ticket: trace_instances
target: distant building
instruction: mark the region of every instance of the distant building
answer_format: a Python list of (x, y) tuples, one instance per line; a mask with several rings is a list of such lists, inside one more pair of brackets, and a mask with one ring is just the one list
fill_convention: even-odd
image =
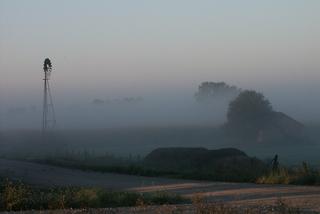
[(258, 142), (260, 143), (273, 141), (299, 141), (304, 140), (305, 135), (304, 134), (304, 130), (305, 128), (303, 124), (285, 114), (281, 112), (273, 112), (272, 117), (269, 123), (262, 129), (258, 132), (257, 141)]

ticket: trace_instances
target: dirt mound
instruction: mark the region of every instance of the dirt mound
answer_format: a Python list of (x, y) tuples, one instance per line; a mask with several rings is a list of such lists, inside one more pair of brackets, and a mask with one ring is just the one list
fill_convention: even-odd
[(186, 164), (187, 162), (200, 163), (223, 158), (239, 156), (247, 156), (245, 153), (237, 149), (232, 148), (228, 148), (215, 150), (210, 150), (203, 148), (180, 148), (174, 147), (172, 148), (159, 148), (154, 150), (145, 157), (145, 162), (148, 163), (158, 165), (158, 164), (163, 165), (169, 165), (177, 163)]
[(214, 175), (219, 177), (224, 176), (231, 178), (232, 176), (247, 175), (254, 173), (258, 173), (265, 168), (265, 164), (258, 159), (247, 156), (244, 152), (234, 148), (227, 148), (215, 150), (210, 150), (203, 148), (157, 148), (145, 157), (144, 162), (146, 166), (162, 170), (184, 172), (196, 172), (198, 175), (202, 173), (207, 174)]

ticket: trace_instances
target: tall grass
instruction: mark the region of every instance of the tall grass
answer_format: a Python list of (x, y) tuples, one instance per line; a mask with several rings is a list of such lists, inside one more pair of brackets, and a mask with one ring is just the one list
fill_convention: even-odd
[(278, 171), (272, 171), (266, 175), (262, 176), (261, 177), (257, 179), (257, 183), (266, 184), (286, 184), (307, 185), (320, 185), (320, 171), (312, 168), (305, 162), (303, 162), (301, 166), (294, 168), (289, 169), (284, 167), (280, 167)]
[(142, 203), (147, 205), (170, 204), (176, 204), (188, 201), (186, 199), (178, 195), (165, 192), (146, 193), (142, 194), (131, 192), (115, 192), (97, 188), (77, 188), (73, 187), (63, 188), (52, 188), (48, 189), (32, 187), (19, 182), (14, 182), (7, 180), (2, 180), (0, 184), (0, 211), (38, 210), (55, 209), (78, 208), (97, 208), (112, 207), (135, 206)]

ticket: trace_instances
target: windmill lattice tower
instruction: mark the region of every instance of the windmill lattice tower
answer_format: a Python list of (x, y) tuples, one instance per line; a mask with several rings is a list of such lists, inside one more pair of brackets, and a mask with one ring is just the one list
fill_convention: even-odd
[(49, 58), (46, 58), (44, 62), (43, 68), (44, 72), (44, 85), (43, 110), (42, 129), (42, 133), (44, 133), (50, 129), (54, 128), (56, 123), (54, 107), (51, 93), (50, 89), (50, 85), (49, 83), (50, 77), (52, 70), (52, 66), (51, 62)]

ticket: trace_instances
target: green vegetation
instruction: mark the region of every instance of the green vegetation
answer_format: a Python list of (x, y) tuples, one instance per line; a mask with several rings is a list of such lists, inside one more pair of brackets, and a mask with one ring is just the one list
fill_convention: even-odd
[(307, 163), (303, 162), (302, 166), (295, 168), (287, 169), (289, 168), (282, 167), (278, 170), (274, 172), (272, 172), (257, 179), (257, 183), (270, 184), (285, 184), (306, 185), (320, 185), (320, 171), (311, 168)]
[(53, 159), (50, 158), (46, 159), (34, 159), (30, 161), (40, 163), (47, 164), (62, 167), (68, 168), (77, 169), (88, 171), (105, 172), (117, 173), (122, 174), (134, 175), (147, 176), (153, 177), (162, 176), (173, 176), (177, 173), (173, 172), (163, 171), (151, 169), (146, 168), (137, 163), (133, 163), (126, 165), (118, 164), (120, 165), (108, 165), (110, 164), (103, 165), (99, 164), (97, 165), (84, 161), (80, 161), (72, 160), (66, 161), (59, 159), (51, 158)]
[[(159, 167), (152, 162), (131, 157), (126, 159), (122, 158), (117, 158), (108, 154), (101, 156), (90, 155), (89, 153), (77, 154), (79, 153), (66, 153), (67, 155), (52, 156), (42, 159), (29, 159), (29, 161), (75, 169), (86, 170), (100, 172), (107, 172), (154, 177), (163, 177), (187, 179), (221, 181), (240, 182), (255, 182), (256, 179), (265, 174), (266, 170), (265, 164), (261, 161), (255, 158), (250, 158), (245, 155), (232, 157), (233, 158), (220, 157), (216, 154), (211, 154), (210, 150), (209, 154), (198, 156), (202, 158), (213, 156), (217, 156), (217, 160), (214, 159), (194, 160), (180, 159), (183, 161), (175, 161), (176, 167), (171, 169), (167, 163)], [(184, 162), (188, 162), (188, 167), (185, 167)]]
[(127, 166), (98, 166), (82, 165), (79, 163), (71, 163), (67, 165), (57, 162), (53, 160), (40, 161), (40, 162), (58, 166), (77, 169), (101, 172), (111, 172), (123, 174), (157, 177), (163, 177), (187, 179), (217, 181), (228, 182), (254, 182), (264, 184), (284, 184), (307, 185), (320, 185), (320, 172), (317, 170), (309, 168), (310, 171), (305, 171), (301, 168), (296, 169), (294, 168), (281, 167), (278, 172), (272, 172), (259, 169), (261, 168), (254, 169), (238, 168), (238, 170), (234, 169), (225, 169), (222, 167), (214, 171), (207, 171), (203, 170), (195, 171), (164, 171), (146, 168), (142, 166), (137, 166), (133, 165)]
[(130, 192), (114, 192), (96, 188), (78, 188), (74, 187), (62, 188), (52, 188), (48, 189), (32, 187), (19, 182), (13, 182), (6, 180), (0, 180), (0, 211), (36, 210), (55, 209), (80, 208), (93, 208), (114, 207), (135, 206), (143, 204), (146, 205), (175, 204), (189, 202), (184, 198), (175, 194), (163, 192), (147, 193), (142, 194)]
[[(56, 156), (58, 157), (51, 156), (44, 159), (29, 159), (29, 161), (68, 168), (106, 173), (110, 172), (115, 173), (154, 177), (162, 177), (186, 179), (203, 180), (229, 182), (252, 182), (270, 184), (286, 184), (309, 185), (320, 185), (320, 170), (310, 167), (307, 163), (303, 163), (301, 166), (295, 167), (290, 167), (282, 166), (275, 172), (268, 168), (266, 164), (255, 158), (249, 158), (245, 156), (238, 156), (226, 159), (226, 158), (206, 166), (202, 164), (202, 167), (197, 166), (192, 168), (192, 163), (187, 163), (190, 167), (184, 167), (184, 165), (175, 166), (175, 168), (167, 167), (166, 171), (165, 165), (161, 167), (153, 167), (148, 164), (139, 158), (118, 158), (108, 154), (101, 156), (97, 156), (86, 152), (82, 153), (66, 153), (66, 156), (62, 155)], [(180, 164), (176, 159), (173, 163)], [(200, 156), (204, 159), (204, 154)]]
[[(114, 207), (129, 207), (133, 206), (141, 208), (145, 211), (154, 209), (152, 207), (148, 208), (149, 205), (162, 205), (175, 204), (175, 206), (160, 206), (156, 208), (158, 213), (184, 213), (185, 210), (189, 213), (214, 214), (244, 213), (248, 214), (255, 213), (268, 213), (272, 211), (272, 213), (287, 214), (302, 213), (299, 208), (289, 206), (280, 198), (273, 204), (266, 206), (254, 205), (256, 206), (233, 206), (227, 203), (219, 202), (212, 203), (207, 201), (199, 195), (195, 195), (191, 200), (187, 199), (175, 194), (164, 192), (146, 193), (142, 194), (130, 192), (113, 192), (95, 188), (77, 188), (73, 187), (63, 188), (53, 188), (47, 189), (28, 186), (20, 182), (13, 182), (6, 180), (0, 180), (0, 211), (44, 210), (53, 210), (57, 209), (61, 210), (76, 209), (101, 208)], [(90, 213), (106, 213), (102, 210), (97, 210)], [(176, 204), (192, 203), (192, 204), (184, 206), (180, 206)], [(62, 210), (58, 213), (64, 213)]]

